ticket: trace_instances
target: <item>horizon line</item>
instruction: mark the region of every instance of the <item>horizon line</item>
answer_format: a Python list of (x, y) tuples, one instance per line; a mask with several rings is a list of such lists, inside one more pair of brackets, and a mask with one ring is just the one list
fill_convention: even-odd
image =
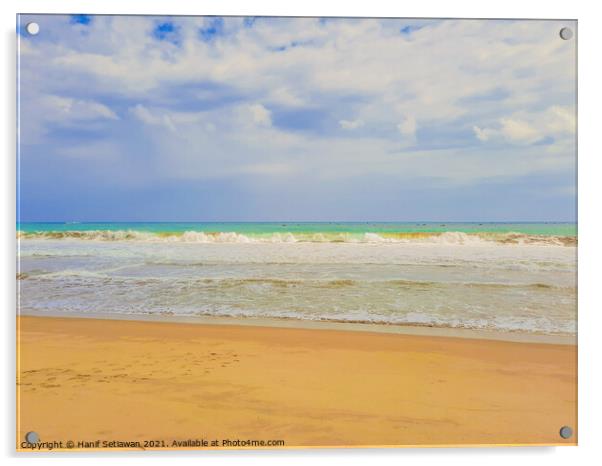
[(574, 223), (578, 223), (577, 220), (251, 220), (167, 220), (87, 220), (83, 221), (73, 220), (55, 220), (51, 221), (43, 220), (30, 220), (26, 221), (17, 221), (16, 224), (29, 223), (77, 224), (112, 223), (220, 223), (224, 224), (233, 223), (358, 223), (362, 224), (367, 223), (472, 223)]

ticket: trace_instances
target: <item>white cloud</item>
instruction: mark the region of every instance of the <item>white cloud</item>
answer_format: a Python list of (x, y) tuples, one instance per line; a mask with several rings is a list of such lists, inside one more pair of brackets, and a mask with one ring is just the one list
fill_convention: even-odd
[(270, 91), (269, 97), (270, 101), (280, 104), (289, 106), (294, 107), (298, 107), (303, 105), (303, 100), (292, 90), (288, 86), (283, 86), (277, 88), (271, 92)]
[[(545, 94), (542, 89), (551, 94), (562, 90), (574, 71), (561, 66), (572, 51), (568, 46), (548, 40), (552, 31), (557, 32), (558, 24), (554, 22), (532, 22), (527, 29), (520, 22), (494, 21), (431, 21), (409, 38), (399, 33), (401, 21), (357, 20), (334, 20), (322, 25), (315, 19), (258, 20), (251, 29), (243, 27), (240, 18), (225, 18), (224, 23), (230, 35), (218, 38), (217, 45), (200, 42), (194, 33), (205, 18), (175, 19), (181, 25), (184, 37), (183, 48), (174, 50), (170, 45), (153, 40), (149, 31), (154, 25), (153, 21), (135, 17), (129, 21), (108, 17), (94, 21), (90, 35), (108, 37), (104, 42), (117, 45), (109, 52), (95, 42), (84, 51), (49, 50), (55, 56), (55, 63), (68, 69), (94, 75), (124, 93), (145, 92), (168, 84), (200, 79), (224, 83), (249, 93), (263, 94), (268, 99), (287, 105), (306, 105), (328, 92), (346, 92), (357, 95), (381, 95), (381, 112), (391, 107), (412, 115), (422, 122), (466, 115), (467, 108), (459, 100), (474, 94), (485, 93), (500, 83), (509, 90), (508, 102), (535, 101)], [(537, 73), (516, 80), (517, 70), (532, 68), (537, 63)], [(475, 46), (474, 37), (488, 37), (487, 46)], [(285, 51), (274, 53), (274, 47), (285, 47)]]
[(417, 129), (416, 119), (412, 116), (408, 116), (401, 121), (397, 126), (398, 131), (403, 135), (406, 136), (414, 137)]
[(556, 105), (549, 108), (543, 116), (542, 122), (547, 131), (552, 134), (564, 134), (573, 135), (576, 130), (576, 121), (575, 112), (567, 107)]
[(340, 120), (339, 123), (340, 127), (347, 130), (353, 130), (358, 128), (364, 125), (364, 121), (359, 119), (355, 120)]
[(487, 141), (495, 134), (495, 130), (485, 128), (481, 128), (477, 126), (473, 126), (473, 130), (474, 132), (476, 137), (481, 141)]
[[(31, 117), (44, 90), (78, 87), (80, 94), (88, 91), (132, 103), (122, 122), (132, 116), (147, 126), (145, 136), (152, 140), (157, 153), (153, 160), (167, 173), (179, 177), (222, 176), (242, 170), (286, 175), (293, 165), (324, 176), (342, 177), (369, 172), (410, 178), (425, 175), (458, 181), (475, 180), (490, 176), (565, 170), (564, 154), (570, 153), (575, 126), (571, 97), (574, 90), (574, 48), (569, 41), (556, 40), (560, 21), (426, 21), (423, 28), (408, 35), (398, 33), (404, 20), (330, 20), (322, 24), (313, 18), (258, 19), (252, 27), (244, 27), (240, 18), (224, 18), (226, 34), (207, 44), (198, 38), (198, 29), (208, 18), (169, 18), (181, 27), (181, 47), (151, 37), (156, 17), (96, 17), (84, 34), (71, 35), (59, 16), (54, 34), (63, 40), (27, 42), (27, 53), (22, 57), (21, 75), (32, 95), (21, 102)], [(55, 101), (56, 114), (111, 121), (118, 115), (99, 102), (68, 99), (72, 102)], [(329, 128), (338, 126), (349, 131), (315, 132), (282, 126), (278, 111), (292, 115), (320, 113)], [(434, 128), (434, 136), (423, 141), (442, 148), (412, 153), (418, 122), (425, 133)], [(498, 158), (493, 166), (487, 150), (495, 151), (495, 145), (478, 144), (476, 140), (515, 145), (516, 153), (495, 153)], [(448, 151), (448, 140), (473, 128), (475, 138), (466, 138), (465, 145)], [(530, 144), (546, 137), (554, 138), (554, 144), (532, 152)], [(178, 88), (193, 83), (200, 88), (179, 99)], [(226, 89), (229, 99), (218, 100), (217, 91), (206, 83)], [(352, 131), (364, 126), (368, 121), (370, 130)], [(555, 158), (538, 158), (547, 151)], [(256, 168), (247, 168), (251, 158)], [(475, 167), (468, 175), (466, 165)], [(44, 80), (37, 79), (43, 68)]]
[(176, 127), (171, 116), (168, 114), (156, 115), (152, 113), (149, 109), (138, 103), (136, 106), (130, 108), (129, 111), (139, 120), (148, 125), (153, 125), (162, 126), (166, 128), (172, 132), (176, 132)]
[(81, 120), (108, 119), (116, 120), (120, 118), (110, 109), (106, 106), (100, 103), (90, 100), (81, 100), (53, 95), (47, 95), (41, 99), (40, 103), (44, 109), (44, 111), (51, 112), (52, 116), (54, 120), (73, 121)]
[(539, 112), (518, 112), (510, 116), (499, 118), (493, 127), (485, 127), (473, 126), (473, 130), (478, 140), (485, 142), (493, 140), (509, 142), (515, 144), (531, 144), (547, 138), (552, 138), (560, 142), (572, 141), (572, 137), (576, 129), (576, 123), (574, 113), (567, 107), (555, 105)]
[(141, 121), (147, 124), (151, 124), (152, 125), (160, 123), (160, 119), (151, 114), (151, 112), (145, 107), (138, 103), (136, 106), (130, 108), (129, 111)]
[(501, 134), (507, 139), (514, 142), (519, 142), (532, 143), (537, 141), (542, 138), (542, 134), (527, 122), (527, 121), (509, 118), (500, 118), (501, 128)]
[(252, 120), (256, 125), (270, 127), (272, 124), (271, 112), (267, 108), (260, 104), (254, 104), (247, 107), (249, 112)]

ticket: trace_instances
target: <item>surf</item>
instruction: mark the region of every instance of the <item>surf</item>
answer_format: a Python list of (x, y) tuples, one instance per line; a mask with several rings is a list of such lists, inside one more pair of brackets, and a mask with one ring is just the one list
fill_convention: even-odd
[(76, 230), (54, 231), (17, 231), (17, 239), (22, 240), (38, 239), (61, 240), (117, 241), (160, 242), (206, 243), (356, 243), (379, 243), (465, 245), (529, 245), (552, 246), (577, 246), (576, 236), (542, 235), (528, 234), (516, 232), (501, 233), (481, 232), (469, 233), (457, 231), (437, 232), (399, 232), (385, 233), (367, 232), (363, 233), (341, 232), (334, 233), (330, 232), (297, 233), (287, 232), (245, 234), (233, 231), (215, 232), (209, 231), (155, 232), (132, 230)]

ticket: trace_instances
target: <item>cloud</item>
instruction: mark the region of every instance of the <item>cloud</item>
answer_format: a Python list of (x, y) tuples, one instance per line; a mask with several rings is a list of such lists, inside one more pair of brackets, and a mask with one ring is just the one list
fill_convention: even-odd
[(363, 126), (364, 125), (364, 121), (359, 119), (355, 120), (341, 120), (340, 119), (339, 124), (342, 129), (350, 130), (353, 130)]
[(567, 106), (553, 105), (555, 106), (550, 107), (543, 116), (543, 124), (549, 134), (560, 134), (573, 135), (576, 131), (576, 118), (575, 111)]
[(495, 136), (495, 130), (484, 128), (480, 128), (477, 126), (473, 126), (473, 130), (477, 139), (484, 142), (489, 140), (494, 134)]
[(542, 135), (526, 121), (509, 118), (503, 118), (500, 120), (501, 126), (500, 133), (507, 139), (514, 142), (519, 142), (532, 143), (541, 139)]
[(295, 94), (294, 90), (293, 90), (286, 86), (282, 86), (275, 89), (269, 92), (269, 100), (277, 104), (278, 104), (290, 107), (296, 107), (303, 106), (304, 102), (300, 97)]
[(417, 127), (415, 118), (411, 116), (408, 116), (401, 121), (397, 126), (398, 131), (403, 135), (406, 136), (414, 137), (416, 132)]
[(53, 120), (70, 121), (104, 119), (116, 120), (120, 118), (108, 107), (100, 103), (89, 100), (81, 100), (53, 95), (47, 95), (39, 101), (45, 112), (51, 112)]
[(547, 138), (562, 141), (571, 140), (576, 130), (576, 122), (574, 113), (567, 107), (555, 105), (540, 112), (518, 112), (511, 116), (499, 118), (495, 126), (487, 128), (473, 126), (474, 135), (481, 141), (505, 141), (515, 144), (532, 144), (537, 143)]
[(130, 108), (129, 111), (140, 121), (148, 125), (162, 126), (166, 128), (172, 132), (176, 132), (176, 127), (170, 115), (166, 114), (160, 115), (156, 115), (152, 113), (149, 109), (140, 104)]
[[(428, 179), (423, 188), (484, 184), (501, 177), (508, 180), (555, 175), (563, 187), (573, 182), (575, 143), (575, 42), (558, 40), (558, 31), (567, 21), (522, 21), (281, 18), (98, 16), (74, 23), (69, 16), (24, 16), (20, 20), (41, 22), (44, 34), (20, 37), (20, 142), (24, 161), (36, 147), (58, 156), (84, 154), (87, 144), (96, 155), (111, 150), (121, 155), (121, 163), (144, 167), (135, 173), (138, 184), (151, 187), (171, 179), (203, 184), (209, 179), (270, 188), (265, 180), (286, 180), (285, 187), (301, 192), (325, 181), (340, 199), (348, 199), (347, 183), (368, 173), (372, 180), (387, 179), (407, 183)], [(127, 181), (115, 168), (115, 179)], [(249, 204), (256, 200), (250, 192)]]
[(267, 127), (271, 126), (272, 124), (271, 112), (267, 108), (260, 104), (253, 104), (246, 107), (250, 115), (251, 119), (254, 124)]

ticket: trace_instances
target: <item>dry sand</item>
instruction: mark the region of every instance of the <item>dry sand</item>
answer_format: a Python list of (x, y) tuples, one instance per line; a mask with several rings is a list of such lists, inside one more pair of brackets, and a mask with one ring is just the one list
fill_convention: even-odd
[[(322, 446), (470, 445), (479, 444), (576, 444), (577, 348), (573, 345), (540, 344), (348, 331), (125, 321), (72, 318), (19, 317), (18, 362), (18, 450), (26, 432), (35, 430), (43, 442), (60, 441), (86, 442), (105, 441), (159, 441), (155, 446), (172, 446), (174, 441), (203, 440), (223, 445), (223, 440), (284, 440), (285, 447)], [(558, 433), (562, 425), (570, 425), (576, 431), (570, 440), (562, 440)]]

